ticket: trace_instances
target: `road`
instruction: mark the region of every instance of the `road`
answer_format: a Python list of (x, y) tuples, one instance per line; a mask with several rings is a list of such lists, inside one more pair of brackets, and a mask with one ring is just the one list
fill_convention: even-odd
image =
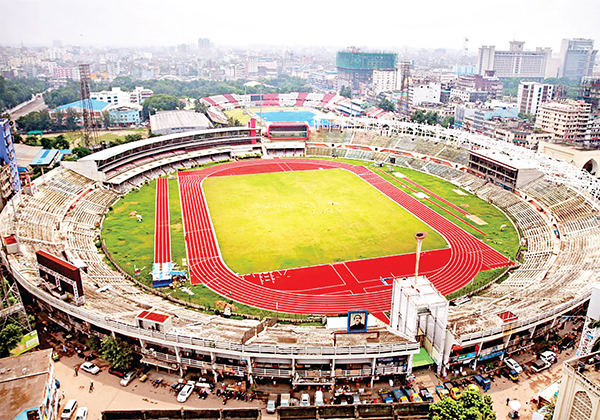
[(31, 102), (18, 109), (10, 114), (13, 121), (31, 112), (37, 112), (48, 108), (44, 101), (43, 97), (36, 95), (35, 99)]

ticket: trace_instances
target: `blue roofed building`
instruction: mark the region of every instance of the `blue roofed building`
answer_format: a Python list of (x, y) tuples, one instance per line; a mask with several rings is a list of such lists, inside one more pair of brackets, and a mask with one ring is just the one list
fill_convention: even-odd
[(125, 103), (127, 104), (111, 105), (107, 110), (110, 116), (111, 125), (125, 127), (133, 125), (139, 125), (141, 121), (142, 106), (137, 104), (129, 103)]
[[(72, 109), (75, 113), (79, 121), (81, 121), (83, 115), (83, 111), (84, 107), (81, 100), (79, 100), (58, 107), (50, 111), (50, 117), (55, 118), (57, 112), (62, 112), (64, 115), (68, 109)], [(97, 122), (101, 121), (102, 112), (107, 110), (107, 108), (111, 105), (110, 103), (96, 100), (91, 100), (88, 102), (94, 118)]]
[(61, 159), (63, 156), (58, 149), (42, 149), (36, 156), (30, 164), (32, 166), (50, 166)]

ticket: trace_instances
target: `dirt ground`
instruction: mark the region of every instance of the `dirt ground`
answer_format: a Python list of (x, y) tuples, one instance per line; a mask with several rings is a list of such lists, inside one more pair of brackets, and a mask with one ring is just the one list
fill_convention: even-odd
[[(213, 395), (209, 395), (206, 400), (199, 399), (197, 394), (192, 394), (186, 403), (177, 403), (176, 394), (170, 391), (170, 385), (177, 382), (178, 376), (165, 373), (161, 371), (150, 371), (148, 380), (143, 383), (136, 378), (126, 387), (119, 386), (120, 378), (108, 373), (108, 367), (102, 361), (94, 360), (97, 365), (104, 368), (97, 376), (81, 371), (75, 376), (74, 366), (81, 364), (83, 360), (75, 355), (71, 357), (62, 357), (60, 361), (55, 363), (55, 376), (60, 382), (60, 394), (65, 393), (60, 402), (60, 412), (68, 399), (77, 399), (79, 407), (84, 406), (88, 408), (88, 419), (97, 420), (101, 418), (101, 412), (105, 410), (120, 409), (151, 409), (162, 408), (166, 409), (191, 408), (223, 408), (222, 400), (218, 399)], [(260, 407), (261, 401), (256, 400), (249, 402), (231, 400), (227, 402), (226, 408), (235, 408)], [(163, 383), (156, 388), (153, 384), (154, 379), (163, 378)], [(94, 392), (88, 392), (92, 379), (94, 384)]]

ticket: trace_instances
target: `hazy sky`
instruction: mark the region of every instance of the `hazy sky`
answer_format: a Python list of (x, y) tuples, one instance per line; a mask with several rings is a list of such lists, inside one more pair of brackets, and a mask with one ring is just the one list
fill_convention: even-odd
[(229, 46), (255, 44), (287, 45), (358, 46), (374, 49), (398, 49), (404, 46), (434, 48), (462, 49), (464, 37), (469, 38), (468, 49), (474, 54), (481, 45), (494, 45), (503, 50), (508, 49), (508, 42), (514, 39), (526, 42), (525, 48), (550, 47), (558, 53), (561, 38), (595, 38), (597, 49), (600, 44), (600, 0), (508, 0), (504, 1), (460, 0), (411, 0), (348, 1), (312, 0), (293, 1), (285, 0), (194, 0), (0, 0), (3, 19), (0, 29), (0, 45), (50, 46), (53, 40), (61, 40), (63, 44), (105, 46), (165, 46), (196, 43), (199, 37), (209, 38), (215, 44)]

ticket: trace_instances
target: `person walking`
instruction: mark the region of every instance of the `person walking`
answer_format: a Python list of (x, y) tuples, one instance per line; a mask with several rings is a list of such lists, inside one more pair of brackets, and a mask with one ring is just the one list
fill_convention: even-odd
[(91, 380), (89, 388), (89, 393), (92, 393), (94, 389), (94, 384), (93, 380)]
[(74, 376), (78, 376), (79, 365), (76, 365), (74, 368)]

